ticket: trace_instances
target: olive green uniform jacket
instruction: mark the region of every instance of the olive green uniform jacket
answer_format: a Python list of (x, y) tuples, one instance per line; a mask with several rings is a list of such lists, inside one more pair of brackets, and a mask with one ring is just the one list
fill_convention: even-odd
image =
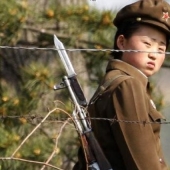
[[(117, 60), (111, 60), (108, 65), (106, 70), (106, 74), (101, 84), (103, 84), (114, 77), (117, 77), (118, 75), (122, 75), (127, 78), (124, 80), (115, 87), (114, 88), (116, 81), (121, 78), (118, 78), (111, 83), (111, 84), (97, 100), (92, 99), (89, 108), (90, 116), (92, 117), (114, 119), (119, 121), (92, 120), (92, 127), (96, 137), (98, 140), (105, 154), (111, 165), (114, 170), (166, 170), (168, 169), (165, 163), (162, 152), (160, 141), (160, 122), (163, 117), (155, 108), (153, 103), (152, 103), (148, 94), (148, 79), (138, 70), (132, 66), (124, 62)], [(86, 165), (83, 159), (82, 152), (80, 148), (79, 153), (79, 162), (75, 165), (74, 170), (85, 170)], [(147, 123), (148, 122), (152, 122), (155, 121), (159, 123)]]

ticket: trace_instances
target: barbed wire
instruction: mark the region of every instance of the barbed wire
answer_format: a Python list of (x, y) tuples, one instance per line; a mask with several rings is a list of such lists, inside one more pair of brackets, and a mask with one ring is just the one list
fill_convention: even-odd
[(55, 51), (64, 50), (72, 52), (80, 51), (84, 51), (99, 52), (132, 52), (139, 53), (137, 52), (142, 53), (159, 53), (163, 54), (170, 55), (170, 52), (162, 52), (152, 51), (136, 50), (130, 50), (132, 49), (126, 50), (110, 49), (98, 49), (82, 48), (78, 48), (74, 49), (76, 48), (68, 49), (70, 48), (64, 49), (48, 48), (33, 47), (29, 47), (15, 46), (0, 46), (0, 49), (14, 49), (18, 50), (22, 49), (27, 50), (40, 50), (45, 51), (50, 50)]
[[(127, 120), (121, 120), (113, 118), (98, 118), (90, 117), (86, 117), (87, 120), (93, 120), (104, 121), (108, 121), (112, 123), (122, 123), (139, 124), (145, 124), (143, 125), (148, 124), (170, 124), (170, 121), (164, 121), (166, 120), (160, 121), (143, 121)], [(23, 116), (2, 116), (1, 115), (0, 120), (3, 121), (6, 119), (25, 119), (29, 122), (36, 122), (36, 121), (38, 122), (44, 119), (44, 116), (38, 115), (27, 115)], [(69, 119), (70, 120), (74, 120), (74, 118), (72, 117), (68, 118), (68, 117), (63, 118), (59, 117), (49, 116), (46, 120), (45, 122), (56, 122), (61, 121), (61, 122), (65, 121)], [(79, 120), (82, 120), (80, 117)]]
[[(5, 161), (9, 160), (20, 161), (35, 164), (44, 166), (42, 168), (46, 166), (51, 167), (55, 169), (61, 170), (61, 169), (48, 163), (57, 151), (54, 149), (58, 147), (58, 140), (62, 132), (63, 128), (65, 125), (66, 121), (69, 121), (73, 123), (74, 119), (74, 117), (70, 116), (71, 117), (65, 116), (67, 117), (53, 116), (49, 116), (49, 114), (45, 116), (41, 115), (33, 115), (27, 114), (29, 115), (1, 115), (0, 118), (0, 123), (5, 123), (5, 120), (9, 119), (18, 120), (25, 123), (29, 123), (35, 124), (36, 127), (30, 132), (27, 136), (15, 150), (10, 157), (0, 157), (0, 161)], [(60, 130), (59, 136), (57, 133), (56, 139), (56, 143), (53, 151), (46, 162), (42, 162), (31, 160), (23, 159), (14, 157), (17, 152), (25, 143), (32, 134), (40, 127), (42, 123), (50, 123), (53, 122), (59, 122), (63, 123), (63, 127)], [(72, 52), (84, 51), (99, 52), (126, 52), (145, 53), (161, 53), (159, 52), (148, 51), (138, 50), (125, 50), (105, 49), (91, 49), (87, 48), (81, 49), (63, 49), (49, 48), (29, 47), (25, 47), (13, 46), (15, 47), (9, 46), (0, 46), (0, 49), (5, 49), (24, 50), (36, 50), (49, 51), (47, 50), (55, 51), (64, 50)], [(117, 123), (119, 123), (135, 124), (136, 125), (141, 124), (144, 126), (150, 124), (163, 124), (167, 125), (170, 124), (170, 121), (160, 120), (162, 121), (146, 121), (126, 120), (121, 120), (114, 118), (102, 118), (89, 117), (85, 118), (88, 120), (107, 121), (112, 125), (112, 124)], [(169, 56), (170, 52), (167, 52), (163, 53)], [(25, 118), (26, 122), (23, 121)], [(0, 168), (1, 170), (1, 165)]]

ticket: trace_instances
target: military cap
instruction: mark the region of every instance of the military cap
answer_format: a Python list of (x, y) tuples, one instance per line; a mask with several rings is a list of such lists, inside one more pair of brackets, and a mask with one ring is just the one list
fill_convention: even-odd
[(131, 20), (139, 22), (148, 24), (159, 28), (163, 31), (170, 36), (170, 15), (169, 17), (170, 11), (170, 6), (166, 1), (162, 0), (141, 0), (126, 6), (121, 9), (117, 14), (113, 22), (114, 24), (117, 28), (121, 27), (121, 24), (126, 21)]

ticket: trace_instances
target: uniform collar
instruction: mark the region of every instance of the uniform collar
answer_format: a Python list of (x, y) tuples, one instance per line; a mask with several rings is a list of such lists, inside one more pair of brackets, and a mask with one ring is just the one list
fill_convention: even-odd
[(110, 59), (110, 60), (107, 66), (106, 71), (107, 72), (113, 70), (119, 70), (123, 72), (128, 75), (132, 76), (133, 77), (142, 83), (144, 86), (145, 87), (147, 88), (148, 79), (141, 71), (129, 64), (120, 60), (114, 59)]

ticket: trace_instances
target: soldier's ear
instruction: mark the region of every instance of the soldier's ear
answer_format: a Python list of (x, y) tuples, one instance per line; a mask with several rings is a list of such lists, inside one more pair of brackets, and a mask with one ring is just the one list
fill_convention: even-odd
[(117, 47), (121, 50), (125, 49), (124, 48), (125, 39), (124, 35), (119, 35), (117, 39)]

